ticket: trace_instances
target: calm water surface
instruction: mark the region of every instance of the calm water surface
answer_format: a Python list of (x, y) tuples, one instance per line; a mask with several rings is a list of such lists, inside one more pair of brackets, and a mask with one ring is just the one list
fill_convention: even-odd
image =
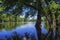
[[(33, 22), (29, 22), (27, 23), (6, 23), (0, 24), (0, 40), (6, 40), (6, 36), (7, 37), (13, 38), (11, 37), (16, 34), (19, 36), (23, 36), (21, 37), (25, 36), (25, 33), (28, 33), (30, 37), (31, 37), (33, 34), (36, 39), (37, 40), (37, 34), (36, 36), (37, 32), (36, 34), (35, 23)], [(44, 27), (44, 23), (40, 24), (42, 25), (41, 30), (42, 28), (42, 34), (46, 34), (47, 32), (47, 31)], [(12, 40), (11, 38), (10, 40)]]

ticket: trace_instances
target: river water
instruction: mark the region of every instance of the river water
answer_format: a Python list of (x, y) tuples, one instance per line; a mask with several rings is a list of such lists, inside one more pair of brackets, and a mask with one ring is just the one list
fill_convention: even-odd
[[(24, 34), (28, 34), (29, 38), (30, 37), (33, 35), (36, 40), (37, 40), (37, 33), (35, 27), (35, 22), (29, 22), (27, 23), (21, 23), (15, 24), (17, 23), (13, 24), (15, 23), (6, 23), (0, 24), (0, 40), (8, 40), (7, 38), (11, 38), (9, 40), (13, 40), (12, 37), (12, 36), (17, 35), (23, 37), (26, 35)], [(47, 34), (47, 31), (44, 27), (44, 23), (40, 24), (42, 25), (41, 30), (42, 28), (42, 34), (45, 34), (43, 35)]]

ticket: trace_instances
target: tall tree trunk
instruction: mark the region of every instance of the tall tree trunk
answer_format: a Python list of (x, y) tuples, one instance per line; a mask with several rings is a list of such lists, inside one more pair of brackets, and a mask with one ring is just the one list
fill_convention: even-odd
[[(49, 8), (49, 12), (48, 10), (50, 16), (50, 20), (47, 21), (51, 21), (49, 23), (50, 26), (49, 31), (50, 36), (49, 34), (50, 38), (48, 39), (53, 40), (54, 40), (53, 36), (55, 35), (53, 34), (55, 31), (56, 30), (56, 32), (58, 31), (57, 30), (58, 30), (56, 26), (57, 26), (56, 21), (57, 21), (55, 15), (56, 14), (51, 13)], [(45, 0), (46, 4), (49, 5), (49, 2), (52, 0)], [(56, 34), (57, 37), (57, 33), (56, 33)]]
[[(45, 15), (47, 20), (49, 24), (49, 29), (47, 37), (49, 37), (49, 39), (47, 40), (53, 40), (53, 36), (54, 36), (53, 32), (55, 24), (55, 15), (52, 15), (50, 8), (49, 11), (47, 11)], [(49, 17), (49, 15), (50, 15), (50, 16)]]
[(53, 27), (52, 29), (53, 25), (53, 16), (50, 10), (49, 9), (50, 20), (49, 21), (50, 25), (49, 23), (50, 26), (48, 34), (49, 34), (49, 40), (53, 40)]
[(41, 18), (42, 10), (42, 6), (41, 1), (43, 0), (38, 0), (38, 11), (37, 20), (35, 25), (37, 32), (38, 40), (42, 40), (41, 28)]
[(41, 15), (39, 13), (38, 15), (37, 18), (38, 16), (36, 23), (35, 27), (36, 27), (37, 32), (38, 40), (41, 40)]
[(49, 30), (50, 34), (50, 40), (54, 40), (54, 34), (56, 26), (56, 22), (55, 15), (56, 14), (50, 13), (50, 30), (49, 28), (50, 32)]

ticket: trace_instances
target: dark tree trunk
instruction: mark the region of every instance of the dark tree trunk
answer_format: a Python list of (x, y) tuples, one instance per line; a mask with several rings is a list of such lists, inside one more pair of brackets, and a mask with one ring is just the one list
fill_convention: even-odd
[(38, 16), (37, 21), (35, 26), (37, 31), (38, 40), (41, 40), (41, 15), (39, 13), (38, 15), (37, 18)]
[(37, 31), (38, 40), (42, 40), (41, 28), (41, 18), (42, 10), (42, 6), (41, 1), (43, 0), (38, 0), (38, 12), (36, 24), (35, 26)]

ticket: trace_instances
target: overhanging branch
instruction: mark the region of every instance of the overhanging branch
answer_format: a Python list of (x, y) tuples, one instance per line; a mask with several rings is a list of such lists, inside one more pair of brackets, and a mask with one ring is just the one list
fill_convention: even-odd
[(36, 10), (39, 9), (37, 7), (29, 4), (25, 2), (23, 2), (23, 4)]

